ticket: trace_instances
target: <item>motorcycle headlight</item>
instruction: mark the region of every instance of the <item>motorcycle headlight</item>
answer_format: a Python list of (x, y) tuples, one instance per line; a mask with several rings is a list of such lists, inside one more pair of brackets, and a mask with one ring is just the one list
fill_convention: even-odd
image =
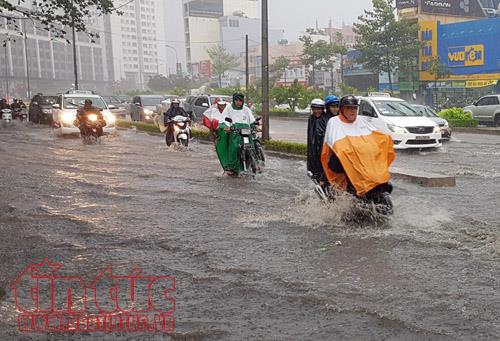
[(144, 113), (147, 115), (151, 115), (153, 112), (152, 111), (148, 109), (144, 109)]
[(70, 124), (72, 124), (75, 118), (75, 114), (68, 112), (64, 112), (62, 115), (62, 119), (63, 123)]
[(437, 133), (441, 133), (441, 128), (439, 126), (435, 126), (434, 129), (434, 131), (432, 132)]
[(389, 124), (386, 126), (390, 129), (389, 130), (397, 134), (405, 134), (409, 132), (405, 128), (390, 124)]
[(88, 116), (88, 120), (92, 122), (96, 122), (97, 120), (98, 119), (96, 114), (91, 114)]

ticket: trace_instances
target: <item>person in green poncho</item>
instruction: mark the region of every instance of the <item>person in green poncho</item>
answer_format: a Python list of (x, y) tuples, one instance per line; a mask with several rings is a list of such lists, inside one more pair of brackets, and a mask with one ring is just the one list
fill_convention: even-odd
[(230, 118), (231, 123), (224, 121), (220, 122), (219, 127), (218, 138), (216, 148), (218, 157), (222, 167), (228, 176), (236, 176), (242, 171), (242, 167), (240, 163), (240, 147), (242, 143), (242, 139), (240, 135), (237, 131), (231, 130), (231, 127), (236, 129), (249, 128), (255, 124), (255, 119), (250, 109), (244, 105), (244, 95), (240, 93), (235, 93), (233, 96), (233, 101), (232, 105), (226, 107), (222, 115), (224, 118)]

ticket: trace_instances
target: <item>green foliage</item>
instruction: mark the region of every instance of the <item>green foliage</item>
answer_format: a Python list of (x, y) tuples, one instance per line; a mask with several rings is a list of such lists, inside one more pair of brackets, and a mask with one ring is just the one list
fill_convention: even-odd
[(447, 66), (441, 63), (440, 58), (437, 56), (433, 58), (433, 59), (430, 63), (427, 71), (432, 75), (433, 75), (435, 80), (437, 81), (437, 80), (449, 77), (450, 73), (450, 71)]
[(266, 150), (270, 150), (280, 152), (303, 156), (307, 155), (307, 145), (299, 143), (293, 142), (274, 140), (266, 141), (264, 145)]
[(290, 60), (283, 56), (279, 56), (270, 67), (270, 71), (271, 75), (270, 84), (274, 84), (278, 80), (281, 78), (286, 76), (286, 71), (290, 64)]
[(355, 47), (361, 54), (359, 62), (364, 63), (369, 69), (378, 74), (385, 72), (389, 74), (389, 82), (392, 91), (392, 75), (401, 67), (411, 70), (411, 65), (415, 65), (419, 47), (418, 34), (419, 28), (417, 22), (404, 19), (397, 21), (395, 15), (396, 10), (393, 4), (393, 0), (373, 0), (373, 11), (365, 10), (354, 25), (354, 32), (359, 36)]
[(455, 128), (453, 127), (459, 128), (457, 127), (468, 128), (475, 128), (479, 125), (479, 121), (472, 119), (465, 120), (449, 119), (451, 120), (447, 120), (449, 124), (450, 127)]
[(453, 108), (447, 109), (439, 113), (439, 116), (447, 120), (459, 120), (464, 121), (473, 120), (473, 118), (471, 114), (470, 113), (466, 113), (463, 108), (455, 108), (457, 107)]
[(342, 96), (347, 95), (357, 95), (359, 94), (359, 90), (354, 87), (348, 85), (344, 83), (340, 83), (339, 85), (342, 95)]
[[(184, 96), (186, 94), (186, 90), (197, 86), (187, 77), (180, 76), (176, 75), (172, 75), (168, 78), (162, 75), (157, 75), (148, 80), (148, 87), (154, 91), (164, 93), (166, 93)], [(174, 90), (178, 93), (173, 93)]]
[(322, 40), (314, 42), (310, 35), (315, 33), (314, 31), (309, 29), (306, 35), (300, 37), (299, 40), (304, 44), (302, 61), (306, 65), (312, 67), (311, 81), (311, 85), (315, 85), (315, 70), (322, 69), (329, 69), (333, 68), (336, 54), (345, 54), (347, 51), (342, 39), (340, 44), (336, 42), (332, 43)]
[(238, 57), (228, 52), (223, 46), (218, 45), (209, 48), (206, 50), (211, 60), (212, 64), (212, 69), (214, 73), (218, 76), (219, 83), (219, 87), (223, 86), (222, 85), (222, 78), (226, 72), (238, 66), (239, 64)]
[[(63, 38), (67, 32), (65, 28), (74, 26), (76, 31), (87, 33), (91, 39), (98, 37), (97, 33), (88, 32), (88, 18), (95, 16), (95, 11), (100, 15), (105, 15), (114, 12), (120, 15), (119, 6), (115, 7), (112, 0), (40, 0), (36, 2), (36, 11), (30, 11), (18, 6), (22, 6), (29, 1), (24, 0), (12, 1), (0, 0), (0, 12), (2, 16), (7, 18), (8, 23), (12, 23), (11, 28), (18, 31), (20, 29), (14, 21), (13, 23), (13, 18), (24, 17), (37, 21), (46, 30), (51, 32), (54, 37)], [(6, 11), (12, 13), (12, 15), (8, 14), (3, 15)]]

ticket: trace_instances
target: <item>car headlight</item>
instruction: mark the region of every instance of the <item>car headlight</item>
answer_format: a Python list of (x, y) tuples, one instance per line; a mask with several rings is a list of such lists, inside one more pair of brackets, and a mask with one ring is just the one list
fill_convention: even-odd
[(72, 124), (75, 119), (75, 114), (68, 112), (64, 112), (62, 115), (62, 119), (63, 123), (70, 124)]
[(88, 116), (88, 120), (92, 122), (96, 122), (98, 118), (96, 114), (91, 114)]
[(390, 129), (389, 130), (397, 134), (407, 134), (408, 132), (405, 128), (390, 124), (389, 124), (386, 126)]
[(148, 109), (144, 109), (144, 113), (147, 115), (150, 115), (154, 112)]
[(434, 129), (434, 131), (432, 132), (437, 133), (441, 133), (441, 128), (439, 126), (435, 126)]
[(111, 114), (107, 114), (105, 119), (107, 124), (114, 124), (116, 122), (116, 118), (115, 115)]

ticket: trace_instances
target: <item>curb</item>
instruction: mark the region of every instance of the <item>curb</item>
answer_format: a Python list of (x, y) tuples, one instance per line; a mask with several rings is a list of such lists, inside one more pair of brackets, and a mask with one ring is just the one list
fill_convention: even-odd
[(452, 132), (465, 133), (475, 134), (494, 135), (500, 135), (500, 129), (496, 128), (463, 128), (455, 127), (457, 128), (452, 128)]

